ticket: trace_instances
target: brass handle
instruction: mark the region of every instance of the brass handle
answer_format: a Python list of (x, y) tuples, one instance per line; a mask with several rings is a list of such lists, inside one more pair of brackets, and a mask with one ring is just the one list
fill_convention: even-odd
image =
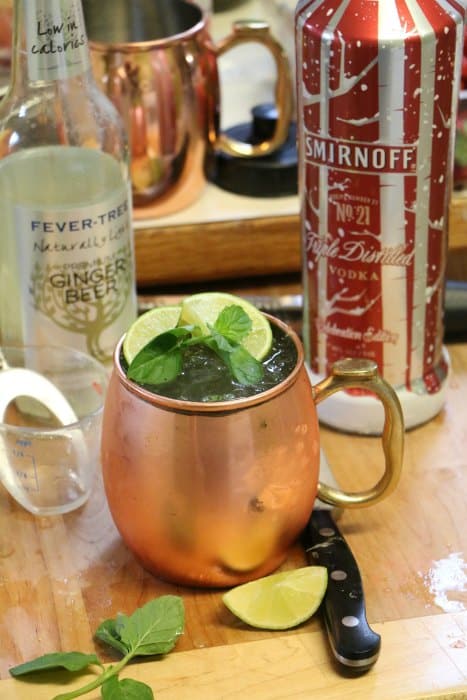
[(395, 488), (398, 482), (402, 466), (404, 438), (404, 425), (402, 412), (399, 400), (393, 389), (378, 373), (377, 364), (369, 360), (348, 358), (334, 364), (331, 375), (313, 387), (315, 402), (319, 403), (338, 391), (350, 388), (360, 388), (372, 392), (378, 396), (384, 407), (385, 419), (382, 437), (382, 443), (385, 460), (385, 470), (380, 480), (370, 489), (357, 492), (347, 492), (331, 487), (326, 484), (319, 482), (318, 487), (318, 498), (331, 505), (349, 508), (356, 508), (375, 504), (391, 493)]
[(278, 112), (278, 119), (274, 133), (270, 139), (256, 144), (251, 144), (234, 139), (223, 133), (218, 134), (215, 146), (221, 151), (230, 155), (244, 157), (252, 157), (266, 155), (276, 150), (286, 141), (292, 113), (292, 89), (289, 62), (281, 44), (272, 36), (267, 21), (239, 20), (233, 24), (233, 31), (213, 48), (214, 52), (219, 56), (240, 43), (255, 42), (260, 43), (270, 50), (275, 62), (277, 73), (275, 89), (275, 99)]

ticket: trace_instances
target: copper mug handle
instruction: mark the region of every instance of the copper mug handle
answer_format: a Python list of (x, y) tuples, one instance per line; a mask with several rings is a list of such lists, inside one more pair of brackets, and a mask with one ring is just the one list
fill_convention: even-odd
[(239, 20), (234, 23), (232, 33), (211, 47), (217, 57), (240, 43), (255, 42), (260, 43), (266, 47), (272, 55), (275, 62), (277, 74), (275, 89), (275, 100), (278, 113), (278, 118), (272, 137), (257, 144), (252, 144), (240, 141), (221, 132), (216, 139), (215, 146), (221, 151), (232, 156), (249, 157), (263, 156), (273, 152), (283, 144), (287, 138), (292, 112), (292, 88), (289, 63), (287, 56), (281, 44), (272, 36), (267, 22), (256, 20)]
[(338, 391), (350, 388), (360, 388), (375, 393), (383, 404), (385, 417), (382, 435), (382, 443), (385, 461), (385, 470), (379, 481), (372, 487), (366, 490), (357, 492), (347, 492), (319, 482), (317, 497), (322, 501), (330, 505), (348, 508), (355, 508), (373, 505), (389, 495), (395, 488), (398, 482), (402, 466), (404, 438), (404, 422), (400, 403), (395, 392), (389, 384), (379, 375), (376, 363), (370, 360), (348, 358), (334, 363), (331, 375), (313, 387), (314, 399), (317, 404)]

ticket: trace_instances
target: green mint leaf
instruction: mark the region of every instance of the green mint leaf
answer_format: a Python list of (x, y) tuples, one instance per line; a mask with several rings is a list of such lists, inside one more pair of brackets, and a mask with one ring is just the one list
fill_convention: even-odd
[(203, 343), (215, 351), (221, 351), (227, 353), (232, 352), (237, 345), (237, 343), (233, 343), (220, 333), (213, 327), (208, 325), (211, 335), (203, 339)]
[(182, 369), (182, 358), (181, 347), (185, 341), (191, 337), (191, 332), (188, 328), (179, 327), (161, 334), (152, 340), (139, 352), (130, 364), (127, 374), (128, 378), (140, 384), (157, 384), (169, 382), (176, 378)]
[(214, 329), (223, 336), (234, 343), (240, 343), (246, 335), (250, 332), (252, 325), (251, 319), (241, 306), (237, 305), (231, 305), (223, 308), (218, 316), (214, 324)]
[(145, 684), (131, 679), (119, 680), (118, 676), (121, 671), (134, 656), (168, 653), (173, 647), (184, 626), (184, 609), (181, 597), (168, 595), (156, 599), (139, 608), (130, 616), (120, 614), (114, 619), (107, 620), (101, 624), (96, 633), (96, 637), (106, 642), (124, 654), (123, 658), (116, 663), (104, 669), (96, 655), (73, 652), (47, 654), (38, 658), (10, 669), (11, 676), (20, 676), (37, 671), (65, 668), (70, 671), (80, 671), (95, 663), (103, 670), (80, 688), (54, 696), (53, 700), (73, 700), (101, 687), (101, 697), (105, 700), (155, 700), (151, 688)]
[(34, 672), (47, 670), (64, 668), (71, 672), (81, 671), (93, 664), (101, 665), (95, 654), (86, 654), (79, 652), (58, 652), (43, 655), (25, 663), (16, 666), (9, 669), (11, 676), (18, 677)]
[(214, 331), (212, 336), (204, 341), (207, 346), (212, 350), (217, 353), (226, 365), (236, 381), (244, 385), (256, 384), (262, 379), (264, 372), (262, 364), (251, 355), (243, 346), (232, 344), (227, 341), (218, 333)]
[(128, 372), (128, 378), (140, 384), (154, 384), (154, 385), (166, 383), (174, 380), (182, 370), (182, 353), (180, 349), (176, 347), (170, 353), (150, 356), (141, 361), (139, 365), (133, 366), (133, 362)]
[(121, 625), (123, 616), (117, 616), (117, 619), (108, 619), (101, 623), (95, 633), (95, 637), (101, 641), (112, 647), (124, 655), (125, 655), (130, 651), (121, 640), (120, 635), (118, 630)]
[(256, 384), (262, 379), (264, 372), (262, 364), (251, 355), (244, 347), (239, 345), (231, 352), (226, 356), (224, 360), (228, 365), (235, 379), (240, 383), (246, 385), (252, 385)]
[(182, 599), (178, 596), (167, 595), (154, 599), (135, 611), (131, 616), (127, 617), (119, 630), (121, 641), (130, 651), (132, 656), (138, 656), (166, 654), (173, 648), (184, 627), (184, 611)]
[(208, 326), (212, 336), (204, 342), (220, 356), (229, 369), (235, 380), (244, 385), (256, 384), (262, 378), (264, 371), (262, 366), (240, 343), (245, 336), (251, 331), (252, 321), (243, 308), (237, 305), (231, 305), (223, 309), (216, 320), (214, 326)]
[(152, 690), (147, 684), (131, 679), (127, 679), (119, 680), (117, 676), (112, 676), (102, 685), (101, 694), (103, 700), (154, 700), (154, 695)]

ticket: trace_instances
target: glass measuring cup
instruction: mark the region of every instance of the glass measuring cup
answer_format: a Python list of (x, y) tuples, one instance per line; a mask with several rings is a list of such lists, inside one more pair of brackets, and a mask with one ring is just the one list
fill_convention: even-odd
[(67, 347), (51, 346), (8, 347), (2, 346), (6, 369), (0, 371), (0, 480), (13, 498), (31, 513), (38, 515), (50, 515), (66, 513), (82, 505), (89, 497), (99, 457), (102, 413), (107, 383), (106, 369), (88, 355)]

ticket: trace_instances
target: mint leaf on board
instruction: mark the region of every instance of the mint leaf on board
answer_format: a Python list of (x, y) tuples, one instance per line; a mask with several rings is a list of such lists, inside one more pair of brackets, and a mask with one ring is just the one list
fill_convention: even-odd
[(127, 679), (119, 680), (117, 676), (112, 676), (102, 685), (101, 692), (103, 700), (154, 700), (154, 695), (152, 690), (147, 684), (131, 679)]
[(121, 640), (119, 632), (119, 619), (124, 616), (117, 616), (117, 619), (108, 619), (101, 623), (95, 633), (95, 637), (101, 641), (112, 647), (124, 655), (130, 651)]
[(184, 615), (183, 602), (179, 596), (167, 595), (150, 601), (142, 607), (137, 609), (131, 616), (127, 617), (119, 630), (120, 637), (123, 644), (128, 647), (132, 656), (140, 656), (165, 654), (172, 650), (178, 638), (183, 631), (184, 623)]
[(65, 668), (69, 671), (81, 671), (92, 665), (98, 665), (102, 670), (82, 687), (55, 696), (52, 700), (73, 700), (101, 687), (103, 700), (153, 700), (152, 690), (146, 684), (130, 679), (119, 680), (118, 676), (120, 672), (134, 656), (165, 654), (173, 648), (184, 627), (184, 610), (183, 601), (179, 596), (166, 595), (151, 601), (128, 616), (121, 614), (102, 623), (96, 633), (97, 637), (122, 653), (122, 659), (105, 668), (95, 655), (71, 652), (47, 654), (24, 664), (11, 668), (10, 673), (14, 676), (22, 676), (32, 672)]
[(103, 666), (95, 654), (86, 654), (79, 652), (58, 652), (43, 655), (23, 664), (10, 668), (10, 674), (15, 677), (26, 675), (33, 672), (63, 668), (71, 672), (75, 672), (83, 670), (93, 664)]
[(231, 305), (224, 308), (219, 314), (214, 324), (214, 329), (228, 340), (239, 344), (250, 331), (252, 327), (252, 321), (248, 315), (240, 305)]

